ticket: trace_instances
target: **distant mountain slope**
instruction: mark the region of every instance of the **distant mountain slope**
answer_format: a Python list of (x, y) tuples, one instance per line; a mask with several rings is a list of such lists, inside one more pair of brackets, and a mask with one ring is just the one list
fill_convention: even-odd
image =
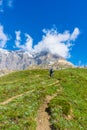
[(42, 51), (44, 52), (30, 54), (29, 52), (21, 51), (12, 51), (0, 50), (0, 69), (4, 69), (17, 70), (22, 70), (27, 68), (28, 67), (33, 68), (31, 67), (36, 67), (38, 66), (42, 68), (48, 68), (48, 67), (53, 65), (56, 69), (63, 67), (63, 68), (68, 67), (74, 67), (74, 65), (66, 60), (60, 56), (55, 54), (56, 55), (46, 52), (48, 51)]

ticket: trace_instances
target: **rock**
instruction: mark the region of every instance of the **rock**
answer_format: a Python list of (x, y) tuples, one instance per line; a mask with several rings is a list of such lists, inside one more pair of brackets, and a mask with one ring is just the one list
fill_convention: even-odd
[(54, 66), (55, 69), (64, 68), (70, 67), (74, 67), (74, 65), (66, 60), (62, 57), (58, 55), (49, 53), (46, 51), (41, 52), (39, 53), (35, 53), (35, 52), (31, 54), (31, 53), (24, 51), (9, 51), (1, 49), (0, 50), (0, 69), (3, 70), (1, 69), (6, 70), (22, 70), (28, 68), (32, 69), (32, 68), (36, 69), (34, 68), (49, 68), (50, 66)]

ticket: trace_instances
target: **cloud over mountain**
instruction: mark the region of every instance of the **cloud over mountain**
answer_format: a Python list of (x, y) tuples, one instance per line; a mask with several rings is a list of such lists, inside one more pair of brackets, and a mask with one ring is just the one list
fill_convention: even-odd
[(21, 31), (15, 31), (16, 36), (15, 45), (16, 47), (25, 51), (29, 51), (29, 52), (33, 51), (32, 44), (33, 46), (33, 40), (29, 34), (25, 33), (24, 35), (26, 38), (26, 40), (24, 44), (22, 46), (21, 41), (22, 41), (21, 36)]
[[(77, 28), (76, 27), (72, 33), (71, 33), (68, 31), (64, 31), (63, 33), (59, 33), (56, 29), (53, 28), (50, 30), (43, 29), (44, 36), (43, 34), (42, 39), (43, 40), (39, 41), (36, 45), (33, 46), (33, 41), (33, 40), (29, 34), (25, 34), (26, 38), (26, 42), (22, 45), (21, 44), (21, 35), (20, 37), (21, 32), (20, 31), (16, 31), (16, 43), (15, 41), (16, 47), (18, 47), (20, 49), (29, 51), (30, 52), (36, 52), (47, 51), (53, 54), (57, 54), (62, 56), (62, 57), (66, 58), (70, 57), (70, 51), (73, 45), (73, 40), (74, 42), (80, 33), (79, 29)], [(33, 47), (32, 49), (32, 45)]]
[(39, 43), (38, 41), (38, 44), (34, 46), (34, 50), (38, 52), (39, 51), (47, 50), (53, 54), (57, 54), (62, 56), (62, 57), (66, 58), (70, 57), (70, 50), (73, 44), (73, 40), (74, 42), (78, 36), (80, 32), (78, 28), (75, 28), (73, 32), (71, 33), (68, 31), (64, 31), (63, 33), (59, 33), (58, 31), (54, 29), (48, 30), (45, 29), (42, 31), (46, 34), (44, 35), (43, 35), (42, 39)]
[[(41, 40), (36, 44), (34, 44), (33, 39), (28, 33), (24, 33), (24, 35), (20, 35), (23, 33), (19, 30), (20, 31), (15, 31), (16, 39), (14, 40), (15, 46), (16, 49), (21, 50), (27, 51), (31, 53), (36, 53), (44, 51), (47, 51), (53, 54), (57, 54), (65, 58), (69, 58), (71, 56), (70, 53), (71, 50), (73, 45), (74, 45), (76, 39), (80, 33), (79, 29), (77, 27), (75, 28), (74, 29), (72, 33), (69, 32), (71, 31), (67, 31), (67, 30), (62, 33), (58, 32), (57, 29), (51, 28), (53, 29), (47, 30), (48, 29), (43, 29), (43, 35)], [(0, 27), (0, 48), (4, 48), (6, 44), (9, 39), (7, 35), (4, 32), (4, 28), (1, 24)], [(24, 41), (22, 36), (24, 36), (25, 41)]]

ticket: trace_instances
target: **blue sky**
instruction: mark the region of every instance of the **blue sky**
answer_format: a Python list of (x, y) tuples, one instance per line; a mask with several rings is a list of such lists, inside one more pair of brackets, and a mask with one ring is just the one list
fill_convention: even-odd
[(46, 49), (52, 52), (53, 53), (57, 53), (61, 55), (65, 58), (77, 65), (87, 65), (87, 36), (87, 0), (0, 0), (0, 47), (1, 49), (12, 50), (21, 50), (19, 49), (25, 50), (30, 52), (34, 51), (38, 52), (44, 49), (46, 50)]

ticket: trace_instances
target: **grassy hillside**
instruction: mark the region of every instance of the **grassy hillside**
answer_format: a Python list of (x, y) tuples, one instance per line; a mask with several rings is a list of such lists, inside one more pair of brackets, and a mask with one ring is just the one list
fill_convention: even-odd
[(58, 95), (50, 102), (49, 106), (49, 110), (51, 114), (51, 119), (52, 127), (56, 130), (59, 128), (61, 130), (86, 130), (87, 128), (87, 70), (85, 69), (67, 69), (69, 70), (64, 70), (57, 72), (55, 77), (58, 78), (59, 78), (61, 86), (62, 86), (63, 90), (60, 94), (59, 92)]
[[(50, 123), (51, 121), (51, 126), (53, 130), (86, 130), (87, 126), (87, 70), (85, 69), (66, 69), (68, 70), (64, 70), (56, 71), (55, 70), (54, 75), (51, 79), (49, 76), (48, 70), (28, 70), (16, 72), (10, 74), (2, 77), (0, 77), (0, 130), (36, 130), (36, 120), (38, 112), (38, 110), (47, 95), (52, 95), (56, 93), (57, 95), (50, 101), (48, 111), (51, 116)], [(7, 99), (12, 99), (13, 100), (9, 100)]]

